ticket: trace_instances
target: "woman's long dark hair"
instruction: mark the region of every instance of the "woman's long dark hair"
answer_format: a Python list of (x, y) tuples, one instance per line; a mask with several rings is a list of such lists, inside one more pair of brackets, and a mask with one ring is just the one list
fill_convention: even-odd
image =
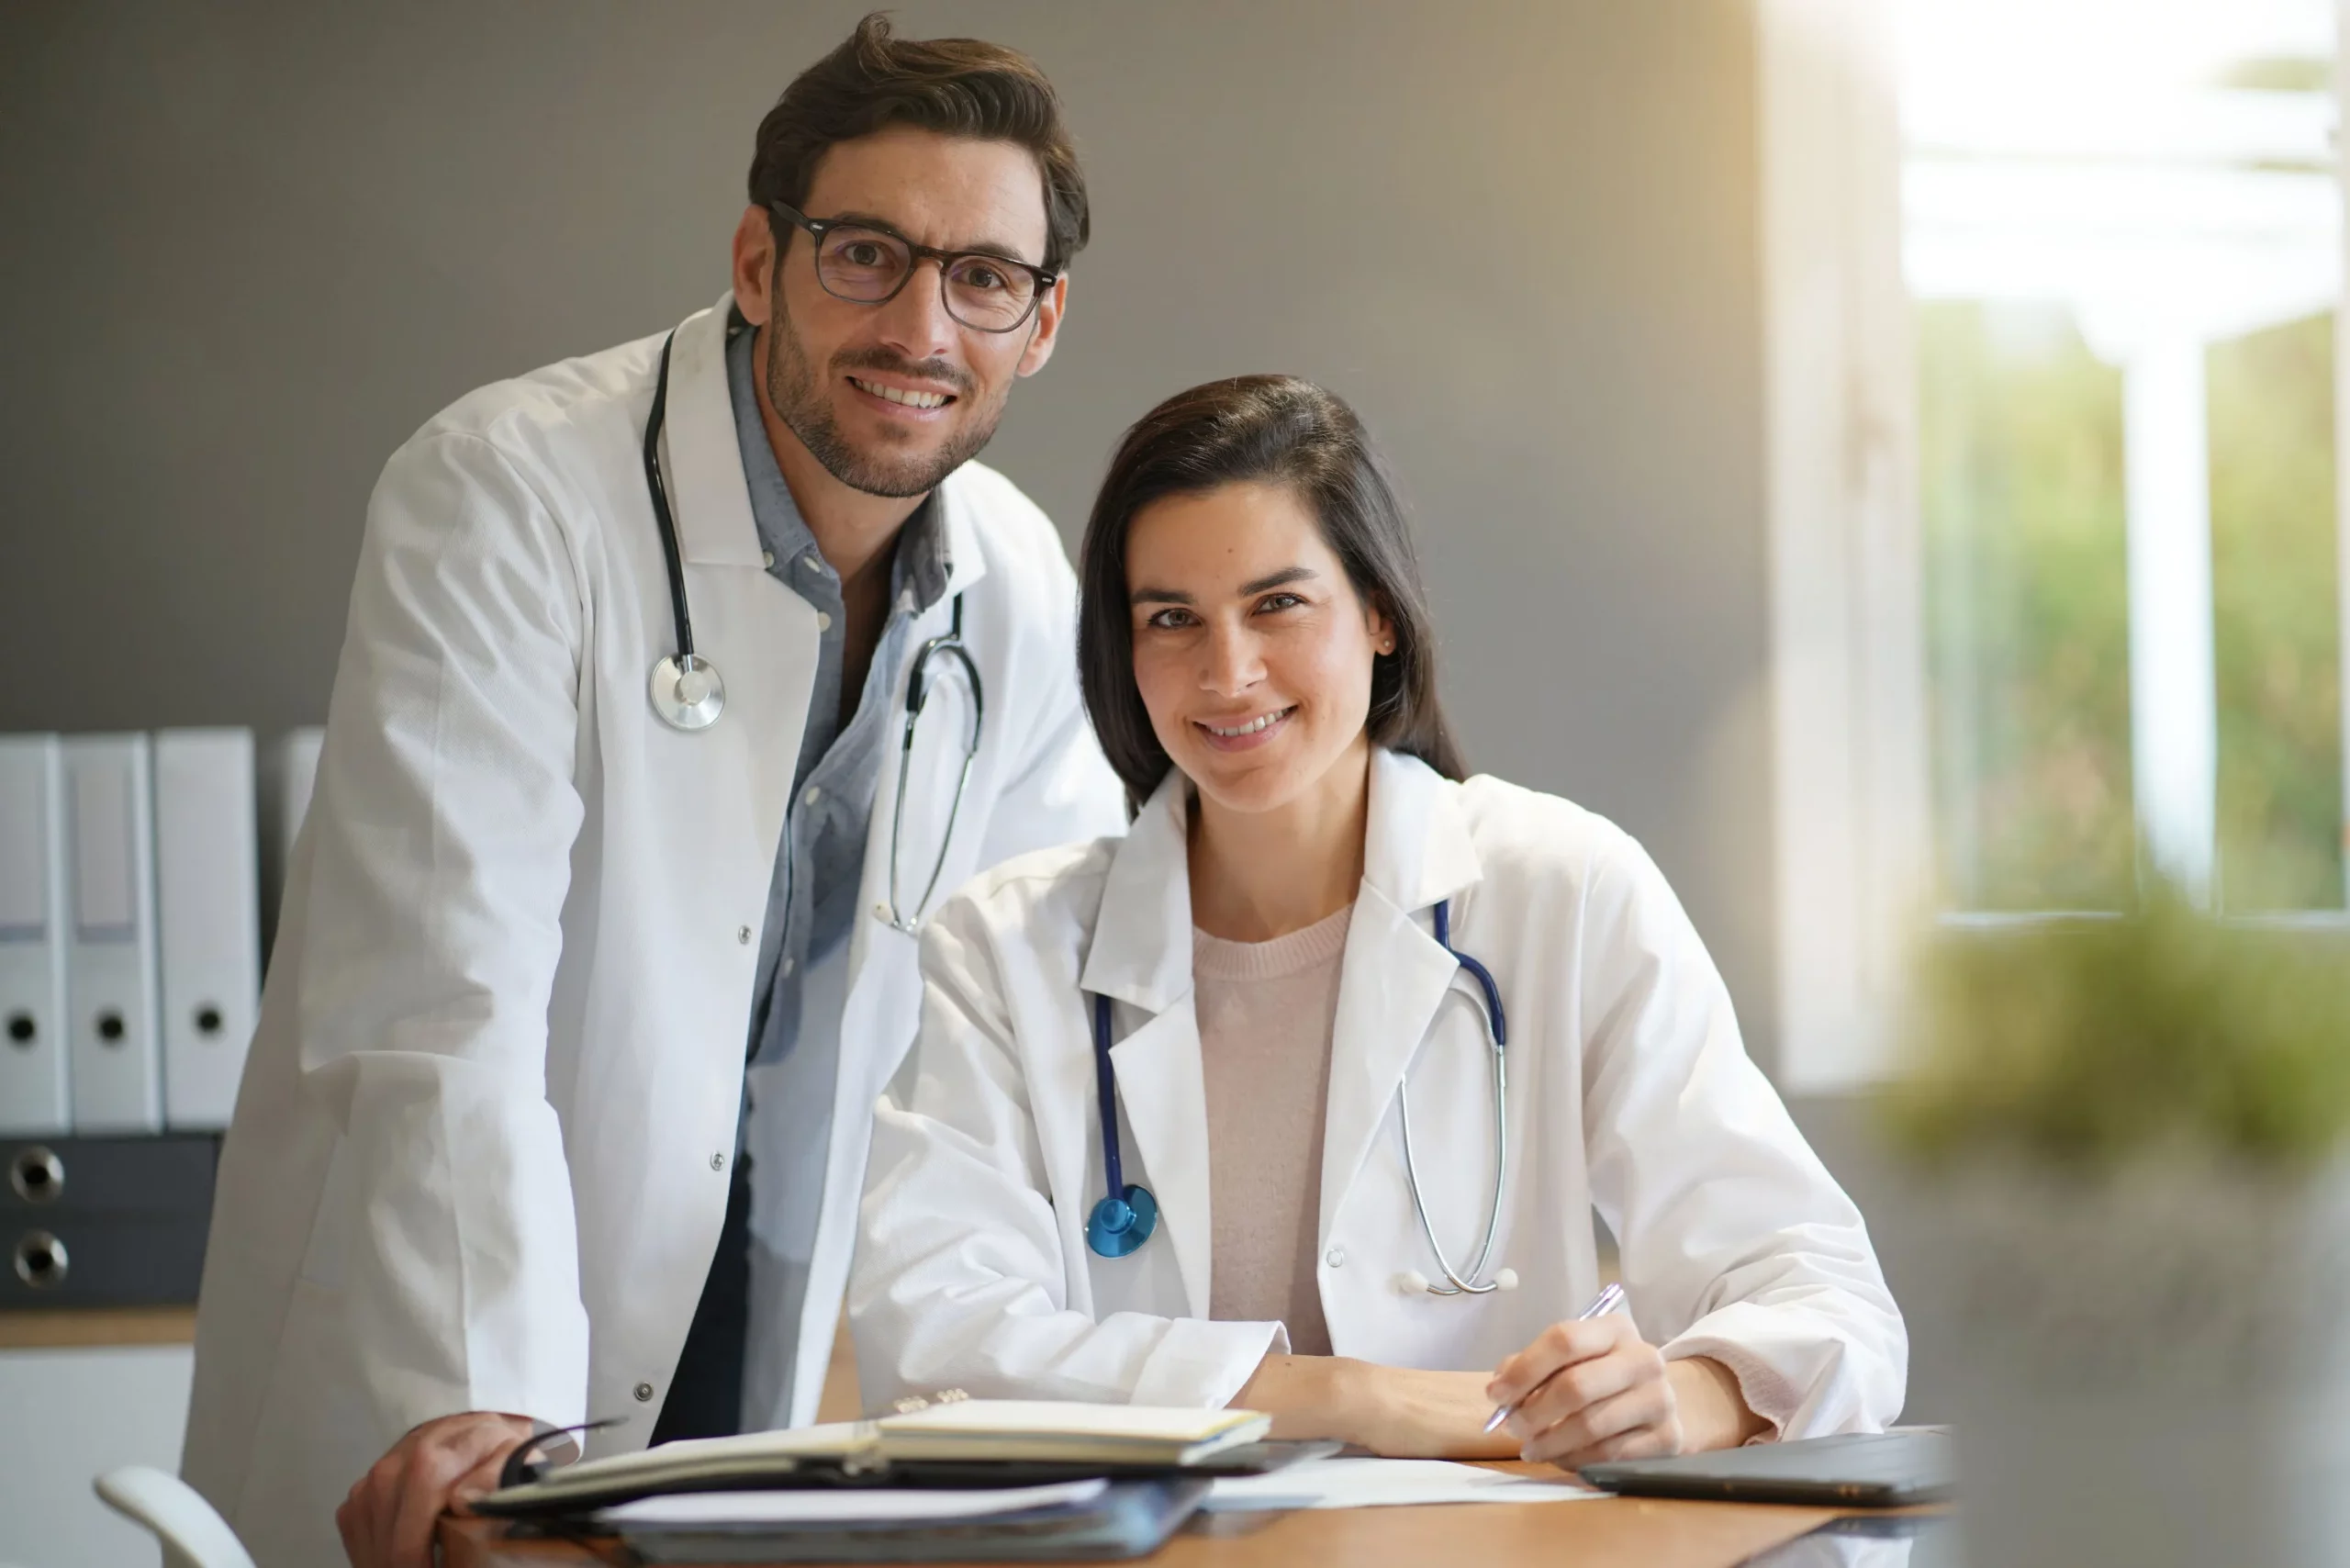
[(1162, 402), (1125, 433), (1093, 507), (1082, 547), (1078, 650), (1082, 695), (1102, 746), (1136, 811), (1164, 778), (1172, 761), (1158, 743), (1135, 679), (1126, 561), (1133, 518), (1154, 501), (1245, 481), (1285, 486), (1305, 501), (1360, 599), (1381, 612), (1395, 634), (1395, 652), (1375, 656), (1366, 730), (1375, 744), (1416, 756), (1449, 778), (1463, 779), (1467, 771), (1438, 697), (1432, 619), (1404, 508), (1359, 419), (1342, 399), (1306, 380), (1255, 374), (1196, 386)]

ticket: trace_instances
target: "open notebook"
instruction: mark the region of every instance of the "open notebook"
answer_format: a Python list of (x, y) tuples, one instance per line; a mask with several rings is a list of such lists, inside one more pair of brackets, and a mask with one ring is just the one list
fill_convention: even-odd
[(960, 1400), (871, 1420), (667, 1443), (638, 1452), (588, 1461), (490, 1495), (476, 1505), (479, 1512), (498, 1516), (574, 1513), (636, 1498), (675, 1493), (781, 1486), (866, 1484), (886, 1478), (903, 1484), (1009, 1484), (1068, 1474), (1200, 1469), (1265, 1437), (1270, 1417), (1250, 1411), (1030, 1401)]

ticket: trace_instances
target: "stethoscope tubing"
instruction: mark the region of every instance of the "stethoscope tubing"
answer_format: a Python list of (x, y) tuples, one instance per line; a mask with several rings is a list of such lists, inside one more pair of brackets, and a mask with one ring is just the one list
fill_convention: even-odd
[(666, 429), (666, 403), (671, 355), (675, 336), (674, 330), (663, 344), (653, 400), (648, 413), (643, 448), (643, 465), (658, 534), (664, 554), (672, 604), (677, 659), (688, 669), (696, 659), (680, 547), (659, 461), (659, 444)]
[[(941, 879), (984, 730), (984, 689), (977, 665), (963, 641), (963, 599), (959, 592), (953, 597), (949, 631), (924, 643), (911, 663), (891, 827), (887, 902), (876, 912), (885, 924), (905, 935), (914, 935)], [(957, 777), (937, 857), (912, 914), (904, 913), (899, 901), (899, 864), (912, 750), (918, 720), (931, 693), (926, 676), (932, 658), (944, 655), (960, 663), (967, 678), (972, 711), (969, 739)], [(676, 646), (676, 654), (655, 663), (654, 677), (655, 714), (672, 727), (689, 734), (709, 727), (722, 710), (725, 693), (717, 670), (695, 653), (681, 550), (659, 457), (676, 331), (663, 342), (642, 448), (646, 484), (668, 578)], [(680, 688), (688, 676), (699, 677), (708, 689), (688, 698)], [(666, 694), (659, 689), (666, 678), (680, 684)], [(663, 703), (665, 694), (676, 703), (677, 711)]]
[[(1417, 1220), (1445, 1283), (1425, 1282), (1426, 1292), (1440, 1297), (1480, 1296), (1507, 1288), (1508, 1271), (1481, 1283), (1496, 1245), (1509, 1161), (1506, 1063), (1506, 1020), (1496, 980), (1482, 961), (1451, 946), (1448, 899), (1434, 905), (1433, 923), (1436, 939), (1477, 984), (1486, 1022), (1494, 1086), (1495, 1154), (1493, 1193), (1478, 1257), (1465, 1274), (1456, 1271), (1436, 1234), (1419, 1183), (1410, 1116), (1407, 1081), (1398, 1080), (1397, 1100), (1407, 1182)], [(1095, 1204), (1095, 1215), (1145, 1191), (1124, 1182), (1118, 1131), (1114, 1066), (1112, 1059), (1113, 1004), (1107, 994), (1094, 996), (1092, 1024), (1098, 1103), (1107, 1196)], [(1121, 1241), (1124, 1251), (1105, 1249), (1096, 1223), (1088, 1224), (1089, 1247), (1102, 1257), (1124, 1256), (1148, 1238), (1149, 1225), (1146, 1221), (1141, 1237)]]

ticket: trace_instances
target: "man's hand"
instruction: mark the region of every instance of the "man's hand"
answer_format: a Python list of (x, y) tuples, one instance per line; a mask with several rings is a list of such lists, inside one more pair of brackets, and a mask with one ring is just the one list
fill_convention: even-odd
[(460, 1507), (496, 1487), (502, 1462), (536, 1428), (527, 1417), (489, 1412), (468, 1412), (429, 1420), (409, 1431), (355, 1484), (335, 1515), (345, 1551), (353, 1568), (432, 1568), (435, 1522), (452, 1506)]
[(1588, 1463), (1732, 1447), (1767, 1429), (1767, 1424), (1746, 1406), (1734, 1376), (1717, 1362), (1698, 1357), (1667, 1363), (1659, 1350), (1640, 1338), (1628, 1316), (1615, 1313), (1598, 1319), (1557, 1322), (1528, 1347), (1503, 1362), (1485, 1390), (1495, 1406), (1517, 1406), (1503, 1428), (1522, 1444), (1522, 1457), (1573, 1469)]

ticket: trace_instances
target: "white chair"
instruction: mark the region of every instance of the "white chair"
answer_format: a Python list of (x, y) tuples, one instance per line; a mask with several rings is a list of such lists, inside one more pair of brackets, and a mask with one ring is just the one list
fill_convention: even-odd
[(232, 1530), (203, 1496), (174, 1476), (151, 1467), (134, 1465), (116, 1469), (96, 1478), (93, 1484), (96, 1495), (117, 1512), (151, 1530), (162, 1541), (166, 1568), (254, 1568), (253, 1561)]

